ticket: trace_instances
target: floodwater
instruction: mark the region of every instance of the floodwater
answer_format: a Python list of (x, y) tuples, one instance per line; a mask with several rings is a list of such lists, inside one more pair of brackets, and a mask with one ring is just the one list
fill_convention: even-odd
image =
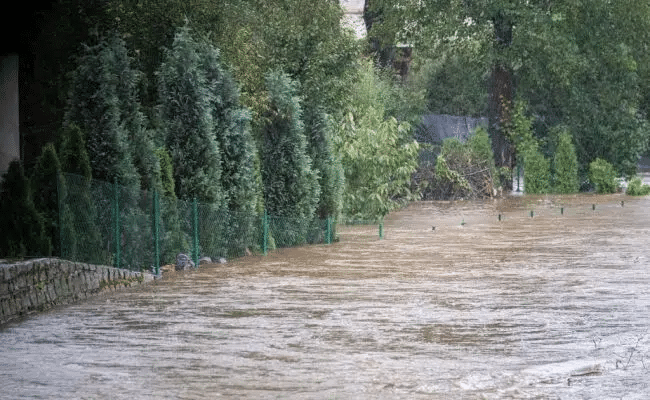
[(383, 241), (378, 238), (376, 226), (341, 227), (340, 243), (281, 250), (266, 257), (252, 256), (165, 278), (145, 287), (112, 294), (23, 319), (0, 329), (0, 398), (161, 399), (643, 399), (650, 398), (650, 226), (649, 199), (634, 199), (622, 195), (600, 196), (581, 195), (564, 197), (518, 197), (486, 201), (416, 203), (386, 218)]

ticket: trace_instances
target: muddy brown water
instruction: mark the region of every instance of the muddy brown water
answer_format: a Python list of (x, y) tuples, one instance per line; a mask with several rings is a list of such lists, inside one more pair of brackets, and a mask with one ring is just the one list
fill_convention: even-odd
[(514, 197), (497, 201), (416, 203), (386, 218), (383, 241), (378, 239), (376, 226), (341, 227), (340, 243), (281, 250), (264, 257), (252, 256), (162, 279), (149, 286), (110, 295), (36, 315), (0, 328), (0, 398), (163, 399), (396, 399), (650, 399), (650, 213), (650, 199), (634, 199), (620, 195), (580, 197)]

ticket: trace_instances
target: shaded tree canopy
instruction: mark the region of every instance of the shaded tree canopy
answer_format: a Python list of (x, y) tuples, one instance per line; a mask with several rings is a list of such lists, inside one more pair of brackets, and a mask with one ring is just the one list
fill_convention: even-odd
[[(620, 2), (613, 3), (605, 0), (569, 1), (459, 0), (448, 1), (428, 0), (404, 0), (397, 3), (381, 0), (369, 0), (370, 10), (380, 14), (369, 33), (387, 42), (405, 41), (415, 45), (419, 57), (433, 59), (440, 55), (449, 59), (460, 57), (470, 67), (443, 71), (459, 78), (449, 80), (451, 85), (438, 85), (434, 89), (463, 93), (462, 77), (492, 77), (479, 82), (477, 89), (489, 92), (488, 113), (499, 116), (490, 120), (501, 125), (509, 119), (508, 109), (501, 109), (503, 102), (511, 104), (515, 95), (527, 101), (536, 120), (535, 134), (542, 139), (547, 137), (551, 128), (559, 124), (566, 125), (575, 137), (577, 155), (583, 171), (590, 160), (600, 156), (610, 160), (622, 173), (633, 173), (639, 154), (646, 150), (648, 140), (647, 115), (649, 86), (648, 53), (646, 47), (650, 30), (650, 5), (642, 1)], [(474, 72), (479, 64), (483, 72)]]

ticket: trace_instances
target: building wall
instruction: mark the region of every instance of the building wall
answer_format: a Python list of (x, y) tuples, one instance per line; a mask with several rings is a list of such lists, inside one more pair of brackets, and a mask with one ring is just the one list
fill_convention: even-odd
[(16, 55), (0, 56), (0, 172), (6, 171), (10, 162), (15, 159), (19, 159), (20, 155), (19, 136), (19, 104), (18, 71), (19, 66), (17, 54)]
[(340, 0), (340, 3), (345, 12), (343, 21), (345, 25), (351, 28), (355, 31), (358, 38), (365, 38), (366, 34), (366, 26), (363, 17), (364, 8), (365, 4), (365, 0)]

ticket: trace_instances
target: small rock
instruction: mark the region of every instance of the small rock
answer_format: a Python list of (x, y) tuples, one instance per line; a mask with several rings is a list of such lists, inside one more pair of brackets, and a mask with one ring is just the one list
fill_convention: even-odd
[(186, 270), (193, 269), (195, 266), (194, 262), (186, 255), (181, 253), (179, 253), (176, 258), (176, 263), (175, 267), (176, 271)]
[(207, 257), (202, 257), (199, 261), (199, 265), (207, 264), (211, 264), (213, 262), (211, 258), (206, 256)]
[(222, 264), (226, 264), (227, 262), (228, 261), (224, 258), (222, 257), (218, 259), (217, 262), (217, 263)]

